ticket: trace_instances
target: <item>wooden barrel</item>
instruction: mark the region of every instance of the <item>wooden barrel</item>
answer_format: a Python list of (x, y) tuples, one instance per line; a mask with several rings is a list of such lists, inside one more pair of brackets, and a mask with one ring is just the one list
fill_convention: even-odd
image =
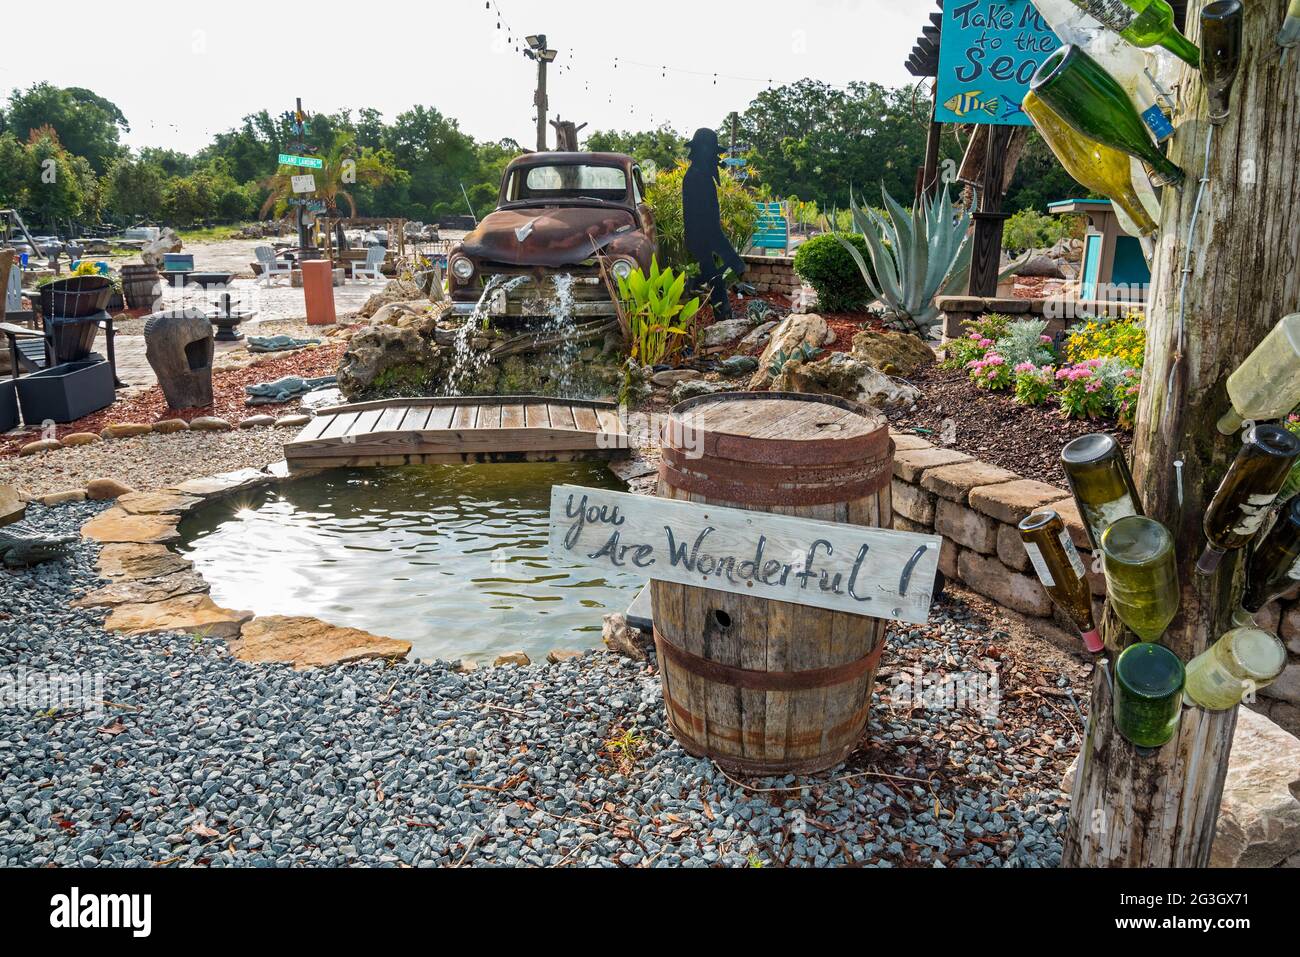
[(134, 309), (146, 308), (152, 310), (156, 308), (156, 304), (162, 293), (158, 271), (155, 267), (144, 265), (126, 265), (121, 268), (123, 295), (128, 307)]
[[(886, 621), (690, 586), (654, 581), (652, 587), (656, 644), (670, 728), (687, 752), (714, 759), (723, 769), (754, 774), (814, 773), (838, 765), (857, 747), (867, 723), (875, 676), (884, 647)], [(830, 397), (779, 393), (737, 393), (702, 397), (675, 407), (665, 436), (659, 486), (660, 497), (872, 527), (892, 528), (891, 480), (894, 448), (884, 418), (854, 403)]]

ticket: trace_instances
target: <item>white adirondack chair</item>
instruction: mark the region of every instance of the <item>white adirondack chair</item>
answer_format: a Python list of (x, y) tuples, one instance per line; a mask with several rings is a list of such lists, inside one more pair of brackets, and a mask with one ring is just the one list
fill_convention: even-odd
[(278, 259), (273, 248), (269, 246), (259, 246), (254, 249), (255, 256), (262, 269), (262, 275), (267, 286), (272, 285), (273, 279), (276, 275), (292, 276), (293, 264), (287, 261)]
[(351, 267), (351, 278), (355, 280), (362, 276), (374, 281), (381, 281), (385, 278), (380, 270), (386, 258), (386, 250), (379, 246), (370, 246), (367, 251), (367, 259), (363, 262), (352, 262)]

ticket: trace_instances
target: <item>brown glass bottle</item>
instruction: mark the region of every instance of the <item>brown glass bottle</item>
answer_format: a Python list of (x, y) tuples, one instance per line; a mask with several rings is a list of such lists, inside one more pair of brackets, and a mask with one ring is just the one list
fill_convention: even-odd
[(1275, 526), (1255, 548), (1247, 565), (1247, 583), (1242, 602), (1243, 608), (1253, 616), (1273, 601), (1300, 585), (1300, 497), (1295, 497), (1282, 511)]
[(1117, 441), (1109, 435), (1095, 434), (1079, 438), (1066, 445), (1061, 456), (1062, 465), (1095, 551), (1100, 549), (1102, 535), (1110, 525), (1122, 518), (1144, 514), (1126, 459)]
[(1201, 11), (1201, 38), (1202, 44), (1201, 71), (1209, 99), (1209, 117), (1212, 124), (1221, 125), (1227, 121), (1230, 111), (1230, 95), (1240, 67), (1244, 17), (1244, 11), (1241, 0), (1215, 0)]
[(1253, 426), (1246, 434), (1245, 444), (1207, 509), (1204, 525), (1208, 545), (1197, 566), (1201, 575), (1215, 575), (1225, 554), (1245, 548), (1261, 529), (1300, 455), (1300, 439), (1280, 426), (1267, 424)]
[(1055, 511), (1045, 510), (1029, 516), (1018, 525), (1027, 552), (1041, 583), (1051, 599), (1080, 631), (1087, 649), (1094, 654), (1104, 651), (1105, 647), (1095, 622), (1090, 588), (1086, 575), (1086, 567), (1061, 518)]

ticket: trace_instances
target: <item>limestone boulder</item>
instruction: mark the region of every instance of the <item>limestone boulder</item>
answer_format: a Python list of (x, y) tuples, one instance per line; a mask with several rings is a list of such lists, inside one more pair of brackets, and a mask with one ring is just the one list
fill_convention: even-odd
[(104, 544), (162, 544), (178, 540), (180, 536), (177, 530), (178, 515), (146, 514), (133, 515), (121, 508), (115, 507), (102, 513), (82, 527), (82, 536)]
[(74, 602), (74, 607), (115, 607), (126, 605), (156, 603), (186, 595), (207, 593), (210, 589), (208, 583), (199, 575), (191, 571), (180, 571), (164, 577), (118, 582), (107, 585)]
[(602, 639), (607, 648), (618, 655), (639, 661), (647, 660), (647, 653), (641, 645), (640, 632), (630, 626), (625, 615), (619, 614), (604, 616)]
[(234, 639), (238, 637), (242, 626), (253, 618), (253, 612), (231, 610), (220, 607), (205, 594), (188, 594), (153, 603), (121, 605), (112, 611), (104, 625), (107, 630), (134, 636), (174, 633), (191, 634), (209, 638)]
[(14, 487), (6, 484), (0, 484), (0, 527), (20, 521), (25, 515), (26, 504)]
[(405, 279), (395, 279), (389, 281), (383, 290), (371, 296), (357, 314), (360, 319), (371, 319), (383, 308), (390, 304), (400, 302), (408, 302), (424, 299), (424, 293), (416, 283)]
[(105, 545), (100, 551), (97, 567), (100, 576), (113, 582), (123, 582), (164, 578), (190, 570), (193, 564), (161, 544), (144, 544), (120, 543)]
[(675, 405), (693, 398), (725, 392), (732, 391), (732, 387), (724, 384), (699, 379), (681, 382), (674, 386), (670, 394), (670, 402)]
[(874, 408), (909, 407), (921, 398), (920, 390), (901, 380), (893, 378), (878, 371), (867, 362), (845, 353), (834, 353), (810, 363), (794, 360), (787, 362), (773, 384), (774, 391), (832, 395), (866, 404)]
[(727, 345), (740, 339), (753, 327), (753, 322), (745, 318), (736, 318), (715, 323), (703, 329), (699, 337), (699, 343), (702, 351), (706, 353), (723, 349)]
[(789, 316), (772, 330), (771, 337), (759, 360), (759, 368), (751, 380), (749, 388), (757, 390), (768, 388), (772, 381), (771, 367), (775, 358), (783, 352), (788, 356), (793, 356), (805, 345), (811, 348), (820, 349), (834, 342), (835, 334), (821, 316), (814, 313)]
[(132, 493), (134, 489), (121, 482), (111, 478), (102, 478), (89, 481), (85, 490), (87, 498), (93, 501), (107, 501), (119, 498), (124, 495)]
[(152, 266), (161, 270), (163, 267), (165, 254), (182, 252), (183, 242), (174, 230), (170, 227), (164, 227), (161, 231), (158, 239), (147, 242), (143, 247), (141, 253), (141, 259), (145, 265)]
[(288, 663), (298, 670), (327, 667), (371, 659), (402, 660), (408, 656), (412, 647), (409, 642), (378, 636), (356, 629), (335, 626), (312, 618), (268, 616), (245, 624), (239, 637), (230, 643), (230, 650), (237, 659), (250, 663)]
[(888, 375), (910, 377), (925, 368), (935, 364), (937, 360), (933, 350), (917, 336), (905, 333), (886, 331), (864, 330), (853, 337), (852, 355), (869, 363), (877, 370)]
[(404, 314), (389, 322), (375, 322), (353, 335), (342, 358), (338, 372), (339, 387), (346, 398), (424, 393), (434, 386), (449, 359), (450, 347), (441, 347), (436, 342), (438, 314), (428, 313), (418, 317)]
[(200, 503), (202, 499), (173, 492), (130, 492), (118, 498), (117, 507), (132, 515), (159, 514), (182, 514)]

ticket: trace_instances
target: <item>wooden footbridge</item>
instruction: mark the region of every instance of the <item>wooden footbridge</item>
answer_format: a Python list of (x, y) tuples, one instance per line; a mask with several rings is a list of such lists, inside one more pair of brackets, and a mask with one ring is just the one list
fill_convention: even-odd
[(422, 464), (461, 464), (519, 462), (557, 462), (609, 459), (628, 453), (628, 434), (613, 402), (535, 397), (467, 397), (461, 398), (398, 399), (321, 409), (309, 425), (285, 449), (285, 459), (290, 468), (380, 467)]

